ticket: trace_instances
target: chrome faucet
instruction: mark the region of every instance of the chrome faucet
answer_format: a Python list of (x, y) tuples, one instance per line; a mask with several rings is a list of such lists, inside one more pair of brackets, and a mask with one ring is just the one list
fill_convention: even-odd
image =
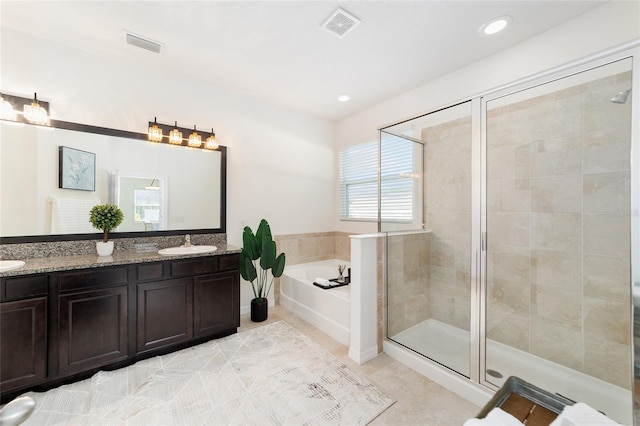
[(191, 246), (190, 235), (188, 234), (185, 235), (185, 240), (184, 247), (189, 247)]

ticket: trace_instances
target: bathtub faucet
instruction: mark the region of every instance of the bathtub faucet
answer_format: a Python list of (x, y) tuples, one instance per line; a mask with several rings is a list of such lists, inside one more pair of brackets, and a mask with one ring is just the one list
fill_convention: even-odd
[(185, 235), (185, 240), (184, 247), (189, 247), (191, 246), (190, 235), (188, 234)]

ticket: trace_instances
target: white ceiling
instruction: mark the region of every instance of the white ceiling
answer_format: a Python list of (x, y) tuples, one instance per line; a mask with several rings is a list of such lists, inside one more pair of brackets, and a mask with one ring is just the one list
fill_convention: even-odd
[[(104, 54), (140, 61), (152, 68), (165, 67), (209, 81), (212, 87), (219, 85), (264, 98), (306, 112), (333, 120), (342, 118), (539, 34), (605, 3), (601, 1), (290, 1), (58, 1), (2, 1), (0, 5), (1, 25), (40, 37)], [(342, 40), (322, 29), (321, 24), (340, 6), (361, 20), (360, 24)], [(502, 33), (491, 37), (479, 35), (478, 29), (484, 22), (500, 15), (511, 15), (514, 22)], [(162, 43), (164, 52), (158, 55), (125, 44), (125, 30)], [(340, 103), (335, 99), (343, 93), (351, 96), (350, 102)]]

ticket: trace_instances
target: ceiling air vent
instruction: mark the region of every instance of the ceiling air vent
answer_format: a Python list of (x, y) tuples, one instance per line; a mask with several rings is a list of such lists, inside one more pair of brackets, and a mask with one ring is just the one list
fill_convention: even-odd
[(162, 45), (159, 43), (140, 37), (130, 33), (127, 33), (126, 36), (127, 43), (131, 45), (156, 53), (160, 53)]
[(360, 20), (339, 7), (322, 25), (324, 29), (340, 38), (343, 38), (357, 26), (360, 22)]

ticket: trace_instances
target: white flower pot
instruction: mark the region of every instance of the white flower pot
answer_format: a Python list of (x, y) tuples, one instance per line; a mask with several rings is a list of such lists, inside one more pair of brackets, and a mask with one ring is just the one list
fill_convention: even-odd
[(100, 242), (96, 242), (96, 249), (99, 256), (109, 256), (113, 253), (114, 247), (114, 243), (113, 241), (109, 241), (105, 242), (99, 241)]

